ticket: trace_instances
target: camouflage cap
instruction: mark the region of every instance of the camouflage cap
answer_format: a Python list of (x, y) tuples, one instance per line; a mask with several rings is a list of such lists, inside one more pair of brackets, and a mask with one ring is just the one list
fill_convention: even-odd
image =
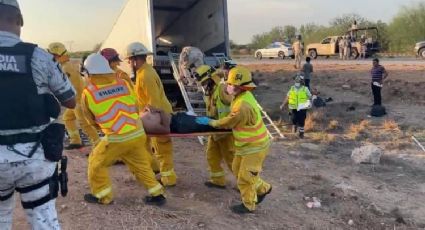
[(19, 11), (20, 9), (19, 5), (17, 1), (18, 0), (0, 0), (0, 5), (6, 5), (14, 7), (18, 9)]

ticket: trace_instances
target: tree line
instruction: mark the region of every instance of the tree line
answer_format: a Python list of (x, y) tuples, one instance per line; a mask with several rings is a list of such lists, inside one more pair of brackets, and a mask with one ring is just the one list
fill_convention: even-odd
[(328, 26), (309, 23), (296, 27), (291, 25), (277, 26), (273, 28), (268, 32), (259, 34), (253, 36), (250, 44), (246, 45), (238, 45), (231, 41), (231, 46), (232, 50), (249, 49), (253, 50), (255, 49), (264, 48), (269, 44), (275, 41), (282, 41), (290, 43), (294, 41), (296, 35), (300, 34), (303, 38), (305, 44), (320, 42), (324, 37), (335, 35), (344, 35), (351, 27), (353, 22), (356, 21), (359, 28), (364, 27), (377, 27), (379, 32), (379, 41), (381, 45), (381, 52), (412, 52), (416, 42), (425, 41), (425, 2), (419, 2), (411, 5), (402, 7), (397, 14), (389, 23), (379, 21), (372, 21), (357, 14), (350, 14), (337, 17), (331, 20)]

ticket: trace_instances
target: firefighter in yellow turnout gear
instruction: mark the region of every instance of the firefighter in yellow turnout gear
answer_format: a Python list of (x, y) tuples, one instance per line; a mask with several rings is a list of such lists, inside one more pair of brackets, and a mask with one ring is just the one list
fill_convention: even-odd
[[(138, 42), (130, 44), (127, 48), (127, 58), (135, 73), (136, 77), (135, 92), (137, 96), (137, 99), (140, 109), (152, 107), (159, 109), (170, 114), (173, 112), (172, 107), (165, 94), (163, 86), (158, 74), (153, 67), (146, 62), (146, 57), (151, 54), (144, 45)], [(173, 154), (173, 147), (171, 138), (167, 137), (156, 137), (151, 139), (151, 144), (154, 149), (156, 157), (160, 165), (161, 183), (165, 186), (172, 186), (176, 185), (176, 175), (174, 171)]]
[[(214, 69), (207, 65), (202, 65), (196, 69), (195, 76), (199, 83), (200, 82), (204, 89), (207, 112), (207, 116), (214, 119), (221, 119), (229, 115), (230, 111), (230, 104), (233, 99), (233, 96), (229, 95), (225, 92), (225, 84), (221, 82), (221, 78), (214, 70)], [(208, 187), (225, 188), (225, 172), (221, 165), (223, 160), (230, 170), (232, 170), (232, 164), (234, 156), (234, 139), (232, 134), (226, 134), (224, 135), (213, 135), (209, 137), (206, 151), (210, 174), (210, 180), (204, 183)]]
[(250, 91), (256, 87), (252, 80), (251, 72), (246, 67), (236, 67), (230, 70), (227, 82), (227, 92), (236, 97), (231, 104), (231, 111), (229, 115), (219, 120), (212, 120), (207, 117), (201, 117), (197, 118), (197, 123), (202, 124), (207, 124), (219, 128), (232, 129), (233, 134), (235, 141), (235, 156), (233, 161), (232, 170), (237, 179), (237, 183), (241, 194), (242, 204), (231, 207), (232, 211), (240, 214), (252, 212), (255, 210), (257, 204), (262, 202), (266, 195), (270, 193), (272, 189), (271, 185), (260, 178), (264, 160), (269, 151), (270, 141), (267, 130), (262, 120), (261, 112), (257, 102), (253, 95)]
[(84, 65), (89, 75), (88, 85), (83, 92), (82, 103), (86, 119), (93, 125), (97, 125), (104, 132), (105, 136), (96, 146), (90, 155), (88, 167), (88, 179), (91, 193), (84, 196), (85, 200), (90, 203), (111, 204), (113, 197), (111, 183), (107, 169), (119, 159), (124, 162), (135, 176), (138, 182), (144, 185), (150, 195), (144, 199), (147, 204), (161, 205), (165, 203), (164, 190), (163, 186), (156, 180), (154, 173), (151, 167), (151, 156), (146, 144), (147, 139), (142, 122), (139, 118), (139, 111), (136, 97), (129, 83), (119, 78), (109, 66), (107, 60), (99, 54), (91, 54), (86, 60)]
[(82, 92), (84, 85), (83, 81), (77, 68), (73, 66), (69, 59), (68, 53), (64, 45), (56, 42), (49, 45), (48, 51), (54, 56), (56, 61), (61, 64), (63, 71), (69, 78), (76, 91), (76, 100), (77, 104), (74, 109), (66, 109), (63, 115), (63, 120), (70, 139), (70, 144), (64, 149), (75, 149), (83, 147), (83, 144), (80, 135), (78, 127), (77, 122), (79, 123), (80, 127), (83, 131), (88, 137), (91, 144), (93, 145), (98, 142), (99, 138), (97, 131), (94, 127), (88, 124), (83, 115), (81, 107), (81, 98)]

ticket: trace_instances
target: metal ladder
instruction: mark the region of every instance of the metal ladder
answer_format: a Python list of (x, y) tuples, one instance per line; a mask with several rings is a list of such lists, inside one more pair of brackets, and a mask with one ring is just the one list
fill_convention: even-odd
[(169, 57), (171, 66), (173, 71), (173, 76), (177, 82), (185, 102), (186, 107), (188, 111), (200, 116), (206, 116), (206, 111), (205, 102), (203, 99), (202, 87), (197, 84), (192, 86), (186, 85), (180, 79), (180, 74), (179, 69), (177, 65), (179, 57), (179, 54), (175, 53), (169, 53)]
[[(179, 87), (185, 103), (186, 109), (187, 107), (188, 112), (192, 113), (198, 116), (206, 116), (206, 107), (205, 102), (203, 99), (204, 95), (203, 94), (203, 88), (197, 84), (193, 86), (186, 85), (181, 81), (180, 76), (179, 69), (177, 65), (180, 54), (168, 52), (168, 54), (171, 66), (173, 71), (173, 75)], [(201, 136), (197, 137), (199, 141), (203, 146), (205, 138)]]
[(419, 135), (415, 135), (417, 136), (412, 136), (413, 141), (418, 145), (421, 150), (425, 152), (425, 136), (421, 135), (423, 136)]
[(273, 121), (259, 103), (257, 103), (260, 110), (262, 114), (262, 118), (265, 125), (267, 129), (269, 137), (273, 140), (278, 141), (276, 140), (281, 140), (285, 138), (281, 131), (280, 130), (274, 123)]

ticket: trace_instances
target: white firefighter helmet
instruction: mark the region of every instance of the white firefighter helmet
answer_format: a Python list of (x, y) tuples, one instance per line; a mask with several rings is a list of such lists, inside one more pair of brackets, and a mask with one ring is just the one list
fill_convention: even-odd
[(130, 44), (127, 47), (126, 55), (126, 59), (128, 59), (135, 56), (144, 55), (148, 55), (152, 54), (142, 43), (138, 42), (134, 42)]
[(84, 67), (87, 71), (89, 75), (96, 74), (107, 74), (114, 73), (114, 72), (110, 67), (108, 62), (105, 57), (98, 53), (93, 53), (88, 56), (84, 62)]

